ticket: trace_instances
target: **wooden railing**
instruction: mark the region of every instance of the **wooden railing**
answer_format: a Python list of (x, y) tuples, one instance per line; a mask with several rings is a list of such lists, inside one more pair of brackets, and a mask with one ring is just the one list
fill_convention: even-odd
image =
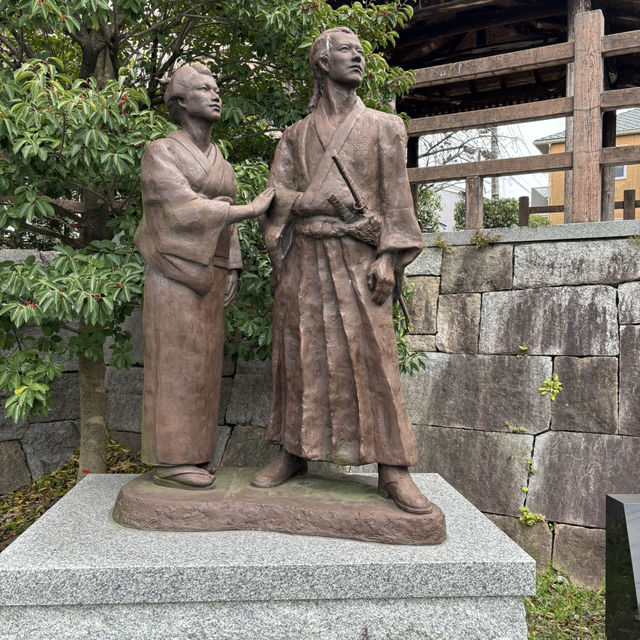
[(409, 167), (409, 178), (412, 185), (466, 179), (466, 229), (482, 229), (483, 177), (572, 170), (566, 175), (571, 205), (564, 222), (582, 222), (612, 219), (613, 211), (601, 213), (602, 168), (619, 165), (640, 164), (640, 145), (603, 148), (602, 113), (640, 105), (640, 88), (604, 91), (604, 58), (640, 52), (640, 30), (604, 36), (604, 16), (600, 10), (577, 14), (575, 22), (575, 41), (466, 61), (415, 70), (415, 87), (423, 88), (567, 64), (574, 64), (572, 95), (566, 97), (468, 112), (416, 118), (409, 122), (408, 131), (410, 137), (459, 130), (493, 127), (559, 117), (572, 117), (574, 149), (562, 153), (426, 167)]
[[(528, 196), (519, 197), (519, 226), (529, 226), (529, 215), (541, 215), (553, 213), (564, 213), (565, 207), (562, 205), (530, 206), (530, 201)], [(633, 189), (629, 190), (625, 190), (623, 196), (623, 201), (614, 201), (614, 210), (623, 210), (623, 220), (634, 220), (636, 217), (636, 209), (640, 207), (640, 200), (636, 200), (636, 191)]]

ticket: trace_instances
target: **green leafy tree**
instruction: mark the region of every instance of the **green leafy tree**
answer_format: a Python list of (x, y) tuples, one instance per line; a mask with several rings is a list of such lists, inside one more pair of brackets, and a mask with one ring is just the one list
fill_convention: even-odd
[[(518, 201), (514, 198), (499, 198), (487, 199), (485, 198), (483, 202), (483, 228), (491, 228), (512, 227), (518, 225)], [(455, 204), (454, 215), (457, 230), (465, 229), (466, 200), (462, 199)]]
[(439, 194), (427, 185), (419, 185), (418, 194), (417, 209), (416, 213), (421, 230), (426, 233), (433, 233), (441, 230), (440, 217), (442, 210), (441, 198)]
[[(25, 242), (43, 249), (56, 247), (60, 254), (48, 264), (0, 264), (0, 344), (5, 354), (0, 360), (0, 388), (10, 395), (5, 408), (13, 419), (47, 412), (51, 405), (49, 386), (67, 360), (78, 356), (81, 386), (81, 470), (103, 472), (105, 447), (104, 342), (113, 337), (109, 358), (116, 367), (130, 365), (128, 336), (121, 328), (122, 321), (140, 301), (144, 268), (131, 242), (140, 215), (139, 164), (146, 142), (165, 135), (173, 126), (165, 116), (158, 81), (178, 64), (194, 59), (206, 60), (219, 82), (224, 104), (221, 123), (214, 132), (223, 150), (236, 167), (240, 202), (249, 200), (265, 186), (268, 164), (280, 130), (301, 118), (311, 90), (310, 73), (306, 59), (314, 37), (325, 28), (345, 23), (361, 36), (369, 71), (359, 95), (370, 106), (388, 110), (394, 97), (409, 89), (412, 75), (390, 67), (377, 51), (394, 43), (398, 31), (412, 15), (412, 8), (403, 0), (380, 5), (355, 3), (334, 9), (325, 0), (233, 0), (223, 3), (189, 0), (0, 0), (0, 226), (4, 245), (15, 246)], [(255, 223), (243, 223), (241, 234), (245, 263), (236, 304), (226, 320), (235, 350), (244, 357), (267, 357), (270, 352), (269, 264)], [(19, 329), (36, 324), (42, 334), (27, 333), (18, 350), (6, 355), (15, 345)]]

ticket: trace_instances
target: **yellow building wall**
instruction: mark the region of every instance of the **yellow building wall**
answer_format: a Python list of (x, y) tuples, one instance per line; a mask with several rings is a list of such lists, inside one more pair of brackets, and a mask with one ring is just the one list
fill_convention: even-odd
[[(623, 179), (615, 179), (615, 201), (623, 201), (623, 191), (630, 189), (636, 189), (636, 199), (640, 201), (640, 165), (626, 165), (626, 177)], [(564, 202), (564, 171), (550, 172), (549, 205), (562, 205)], [(631, 145), (640, 145), (640, 134), (633, 134), (617, 137), (616, 146)], [(551, 224), (562, 224), (564, 220), (564, 215), (561, 211), (560, 213), (550, 213), (549, 216)], [(564, 142), (551, 144), (550, 153), (557, 153), (564, 152), (565, 148)], [(615, 209), (615, 218), (623, 218), (623, 213), (622, 209)], [(636, 218), (639, 217), (638, 211), (636, 211)]]

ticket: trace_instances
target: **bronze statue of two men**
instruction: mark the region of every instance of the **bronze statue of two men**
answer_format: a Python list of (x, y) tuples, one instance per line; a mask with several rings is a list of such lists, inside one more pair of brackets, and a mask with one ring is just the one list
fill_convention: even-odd
[(405, 164), (406, 131), (401, 118), (366, 108), (355, 92), (363, 78), (365, 61), (362, 46), (353, 32), (341, 27), (323, 32), (312, 45), (310, 59), (315, 87), (306, 117), (285, 131), (275, 153), (267, 189), (250, 204), (236, 207), (234, 173), (210, 139), (210, 126), (220, 118), (220, 101), (215, 81), (204, 65), (187, 65), (175, 72), (164, 96), (170, 112), (183, 129), (149, 145), (142, 164), (144, 214), (135, 241), (148, 263), (144, 305), (145, 373), (143, 424), (143, 460), (156, 466), (154, 482), (187, 488), (207, 488), (212, 485), (223, 337), (223, 307), (232, 300), (241, 263), (235, 221), (257, 216), (273, 266), (273, 394), (267, 439), (281, 446), (275, 458), (254, 476), (251, 484), (261, 488), (274, 487), (307, 470), (307, 460), (329, 461), (341, 465), (379, 464), (378, 491), (403, 510), (415, 514), (429, 514), (433, 507), (414, 484), (407, 468), (417, 462), (416, 438), (402, 398), (392, 314), (393, 297), (399, 293), (404, 269), (422, 250), (421, 235), (414, 213)]

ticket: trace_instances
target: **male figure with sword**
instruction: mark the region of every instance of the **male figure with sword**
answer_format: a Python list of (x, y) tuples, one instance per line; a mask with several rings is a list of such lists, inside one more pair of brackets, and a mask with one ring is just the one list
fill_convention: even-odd
[(392, 294), (400, 285), (404, 268), (419, 254), (423, 242), (414, 213), (405, 165), (406, 134), (401, 118), (366, 108), (356, 94), (364, 74), (364, 56), (360, 42), (348, 28), (335, 28), (322, 33), (313, 44), (310, 59), (314, 75), (314, 92), (308, 110), (308, 116), (285, 131), (276, 152), (268, 184), (276, 190), (272, 206), (260, 223), (273, 266), (274, 317), (273, 336), (273, 397), (267, 439), (282, 446), (275, 458), (252, 478), (254, 487), (274, 487), (307, 470), (307, 460), (323, 460), (347, 466), (378, 462), (380, 495), (391, 498), (400, 509), (417, 514), (429, 514), (433, 507), (414, 484), (407, 468), (417, 462), (416, 442), (401, 394), (392, 312)]

